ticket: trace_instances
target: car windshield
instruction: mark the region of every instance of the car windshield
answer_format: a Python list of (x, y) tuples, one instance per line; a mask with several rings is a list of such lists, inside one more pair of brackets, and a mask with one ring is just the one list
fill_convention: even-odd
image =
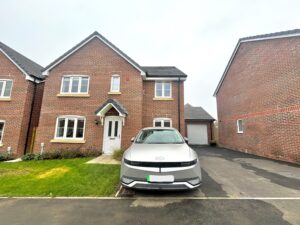
[(145, 130), (141, 131), (138, 137), (135, 142), (135, 143), (150, 144), (180, 144), (184, 143), (184, 141), (179, 132), (175, 130), (168, 129), (162, 130), (164, 129), (148, 129), (150, 130)]

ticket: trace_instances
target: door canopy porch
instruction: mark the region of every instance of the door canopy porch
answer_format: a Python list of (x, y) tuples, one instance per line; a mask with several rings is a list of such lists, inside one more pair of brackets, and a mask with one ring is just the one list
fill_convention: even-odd
[(105, 116), (107, 112), (109, 112), (112, 108), (116, 110), (121, 118), (122, 116), (123, 118), (123, 126), (125, 122), (125, 118), (128, 114), (128, 111), (115, 99), (108, 99), (105, 103), (100, 106), (95, 112), (96, 116), (99, 116), (101, 121), (101, 125), (103, 125), (104, 119)]

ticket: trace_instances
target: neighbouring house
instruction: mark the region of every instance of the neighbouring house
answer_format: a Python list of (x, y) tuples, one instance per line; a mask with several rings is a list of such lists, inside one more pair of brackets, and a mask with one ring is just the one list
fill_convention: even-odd
[(217, 103), (219, 124), (219, 144), (224, 147), (275, 159), (300, 163), (300, 29), (288, 31), (243, 38), (239, 40), (222, 77), (215, 91), (214, 95), (217, 99)]
[(201, 107), (196, 107), (191, 105), (187, 103), (184, 107), (184, 116), (185, 124), (186, 136), (188, 139), (188, 143), (192, 145), (208, 145), (213, 139), (213, 123), (215, 119)]
[(120, 148), (125, 149), (130, 145), (131, 138), (135, 136), (142, 127), (175, 127), (183, 134), (185, 133), (184, 120), (184, 85), (187, 75), (175, 67), (147, 67), (141, 66), (134, 61), (100, 34), (95, 32), (43, 69), (43, 73), (47, 78), (45, 85), (39, 125), (36, 133), (35, 146), (35, 153), (42, 149), (46, 151), (75, 149), (84, 150), (94, 149), (99, 150), (106, 154), (110, 154), (115, 150)]
[(42, 99), (44, 83), (43, 84), (44, 77), (41, 72), (43, 68), (39, 65), (19, 53), (6, 45), (0, 42), (0, 153), (5, 153), (7, 152), (15, 156), (23, 155), (27, 151), (29, 151), (33, 144), (32, 139), (35, 130), (38, 125), (39, 119), (40, 106)]

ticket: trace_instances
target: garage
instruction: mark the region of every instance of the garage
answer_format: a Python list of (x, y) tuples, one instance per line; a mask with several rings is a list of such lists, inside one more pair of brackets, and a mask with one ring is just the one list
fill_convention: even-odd
[(208, 129), (206, 124), (187, 124), (187, 135), (189, 142), (189, 144), (198, 145), (208, 145), (208, 134), (207, 129)]
[(188, 143), (192, 145), (207, 145), (211, 143), (213, 135), (212, 132), (213, 123), (215, 119), (201, 107), (195, 107), (189, 104), (186, 104), (184, 108), (184, 112), (186, 131), (186, 136), (188, 139)]

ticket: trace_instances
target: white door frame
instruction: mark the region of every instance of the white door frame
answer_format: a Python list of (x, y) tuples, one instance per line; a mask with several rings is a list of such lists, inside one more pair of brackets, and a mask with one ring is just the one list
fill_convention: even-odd
[[(107, 155), (113, 154), (113, 151), (120, 148), (121, 146), (121, 142), (123, 121), (123, 117), (119, 116), (107, 116), (104, 118), (103, 137), (103, 146), (102, 150), (103, 154), (109, 154)], [(115, 130), (117, 125), (117, 131)]]

